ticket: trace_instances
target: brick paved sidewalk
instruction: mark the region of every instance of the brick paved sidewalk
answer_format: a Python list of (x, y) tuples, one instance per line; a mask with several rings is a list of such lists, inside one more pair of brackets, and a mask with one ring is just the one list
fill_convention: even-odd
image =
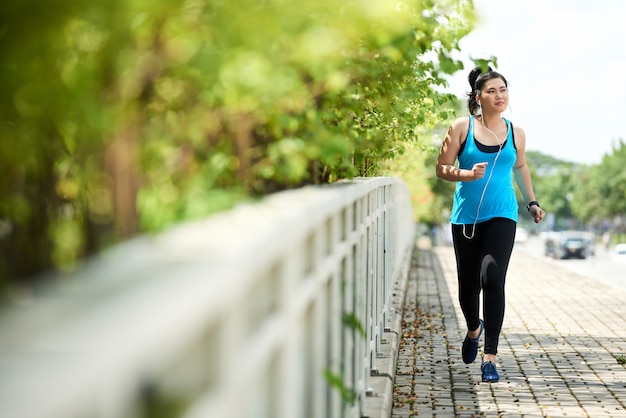
[(565, 270), (553, 261), (514, 250), (507, 278), (507, 305), (498, 358), (499, 383), (481, 383), (480, 356), (474, 364), (466, 365), (462, 362), (460, 350), (466, 331), (457, 299), (456, 270), (453, 251), (451, 247), (423, 248), (415, 253), (407, 285), (395, 380), (392, 418), (421, 416), (456, 417), (491, 416), (514, 417), (626, 417), (626, 366), (620, 364), (626, 355), (626, 292)]

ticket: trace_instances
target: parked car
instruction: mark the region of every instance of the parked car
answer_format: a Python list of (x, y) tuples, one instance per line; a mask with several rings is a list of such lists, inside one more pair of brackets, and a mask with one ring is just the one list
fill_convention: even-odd
[(586, 242), (583, 236), (569, 235), (567, 236), (563, 236), (560, 242), (560, 251), (559, 255), (561, 259), (576, 258), (584, 259), (587, 255)]
[(552, 235), (549, 236), (544, 239), (545, 247), (544, 253), (545, 257), (558, 258), (557, 250), (558, 238), (556, 238)]
[(620, 243), (615, 246), (611, 252), (611, 259), (617, 262), (626, 263), (626, 243)]
[(594, 247), (593, 234), (583, 231), (563, 231), (556, 234), (551, 234), (545, 241), (545, 255), (553, 258), (562, 259), (576, 258), (583, 259), (595, 254)]
[(583, 235), (586, 241), (586, 251), (588, 256), (594, 256), (596, 255), (595, 246), (595, 237), (594, 233), (590, 232), (584, 232)]

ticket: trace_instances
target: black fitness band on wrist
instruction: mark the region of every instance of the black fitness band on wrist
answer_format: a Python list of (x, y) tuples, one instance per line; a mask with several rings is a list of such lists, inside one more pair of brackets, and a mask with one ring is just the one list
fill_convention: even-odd
[(530, 211), (530, 208), (533, 206), (541, 207), (540, 206), (538, 202), (539, 201), (532, 201), (527, 204), (527, 210)]

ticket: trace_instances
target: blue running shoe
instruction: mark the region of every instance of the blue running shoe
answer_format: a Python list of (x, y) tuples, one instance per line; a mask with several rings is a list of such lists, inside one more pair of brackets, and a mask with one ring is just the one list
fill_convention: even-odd
[(470, 338), (467, 334), (463, 342), (462, 349), (462, 358), (464, 363), (467, 364), (474, 362), (477, 356), (479, 340), (482, 334), (484, 328), (484, 324), (482, 320), (480, 320), (480, 329), (478, 337), (474, 338)]
[(482, 374), (482, 382), (494, 383), (499, 381), (499, 377), (495, 363), (491, 362), (492, 361), (482, 362), (481, 368)]

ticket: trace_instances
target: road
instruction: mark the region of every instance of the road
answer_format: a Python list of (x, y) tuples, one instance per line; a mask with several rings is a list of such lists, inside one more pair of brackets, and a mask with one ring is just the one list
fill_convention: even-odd
[(530, 236), (526, 242), (522, 243), (516, 243), (514, 251), (522, 251), (551, 261), (577, 274), (589, 277), (594, 280), (598, 280), (626, 291), (626, 263), (621, 263), (613, 261), (606, 250), (600, 246), (596, 246), (596, 255), (590, 257), (584, 260), (571, 259), (563, 260), (554, 260), (544, 256), (544, 243), (542, 239), (536, 236)]

